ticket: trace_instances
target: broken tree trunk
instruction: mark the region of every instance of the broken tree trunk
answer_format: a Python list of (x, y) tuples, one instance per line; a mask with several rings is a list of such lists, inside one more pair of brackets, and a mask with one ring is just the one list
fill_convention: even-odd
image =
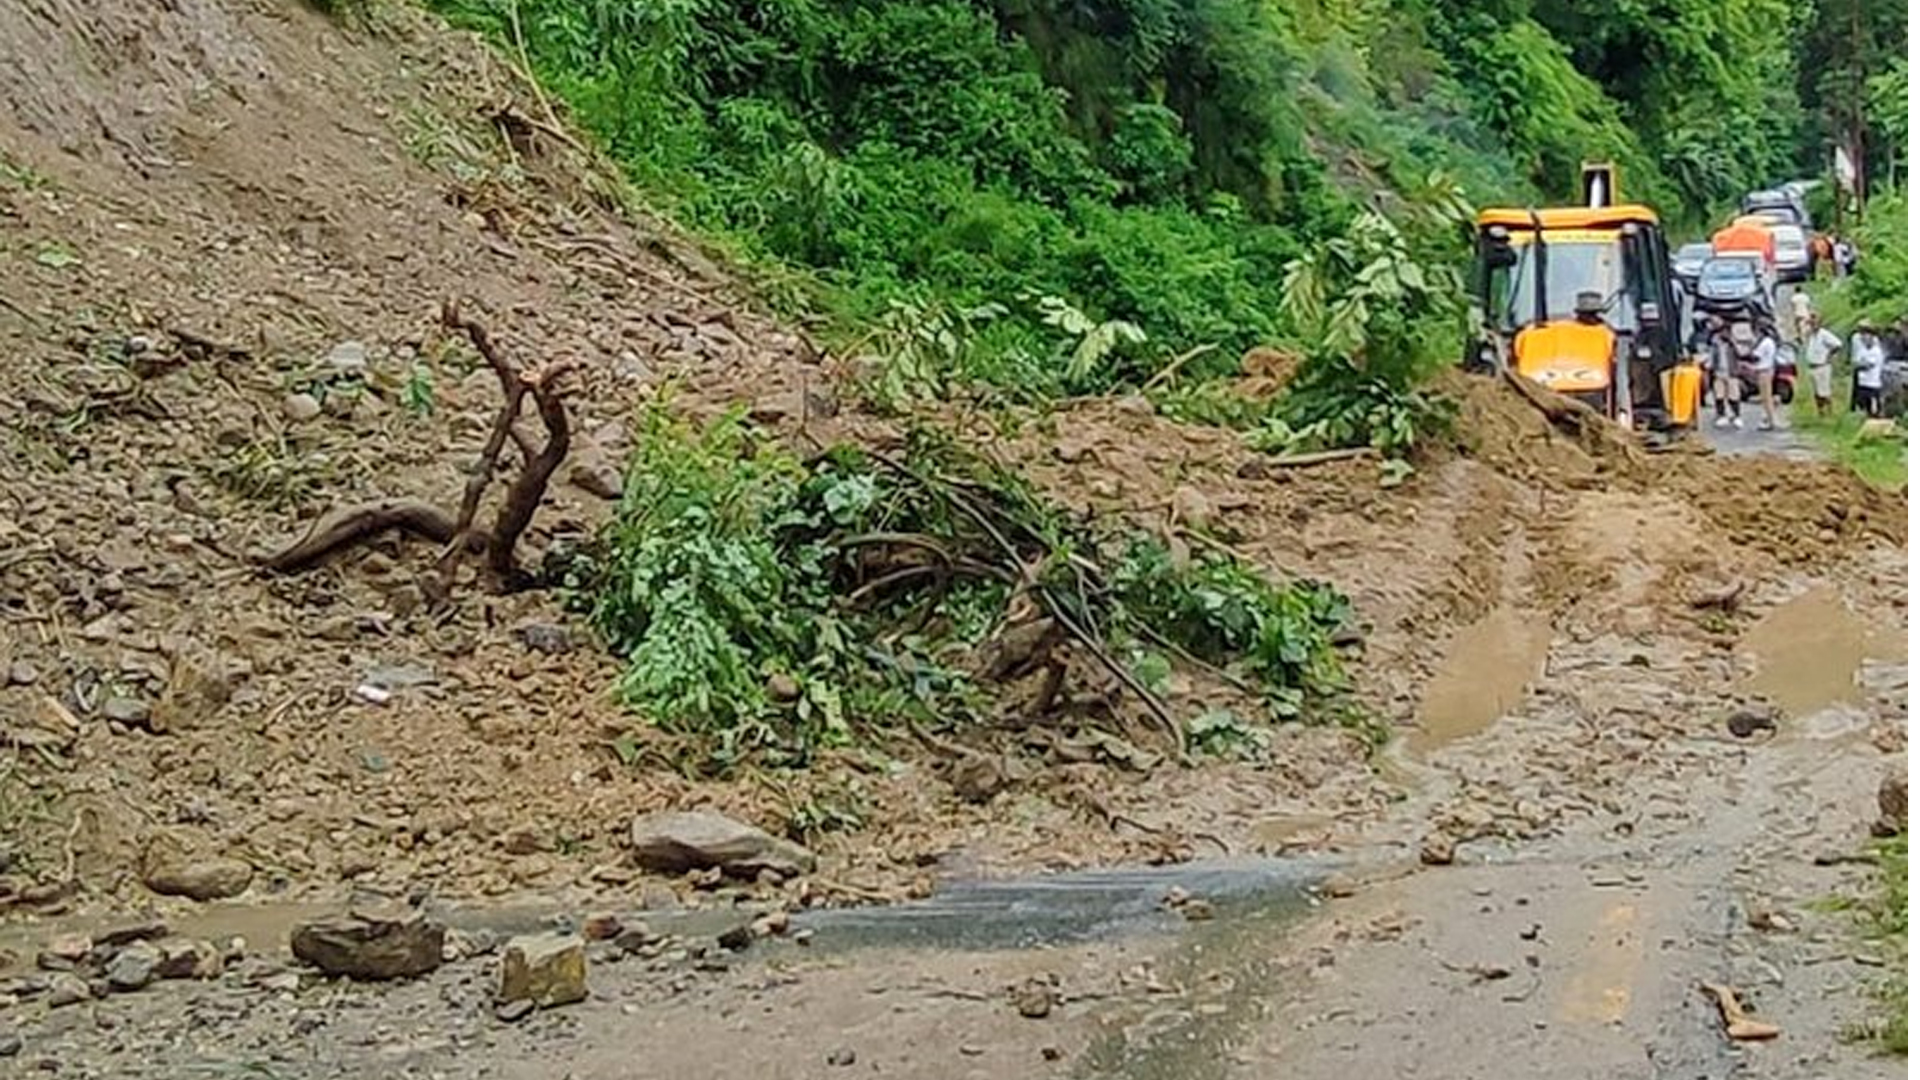
[[(487, 573), (496, 589), (518, 588), (525, 580), (514, 555), (517, 543), (531, 523), (553, 475), (567, 455), (570, 445), (570, 423), (565, 401), (565, 378), (576, 365), (557, 360), (527, 373), (504, 357), (483, 324), (463, 314), (456, 303), (448, 300), (441, 310), (442, 327), (463, 332), (498, 377), (503, 399), (488, 438), (466, 482), (457, 512), (452, 514), (419, 500), (389, 499), (338, 509), (322, 517), (301, 540), (258, 561), (264, 572), (293, 573), (316, 567), (347, 549), (396, 529), (444, 545), (428, 587), (429, 595), (438, 602), (449, 596), (461, 563), (484, 553)], [(524, 460), (489, 531), (481, 532), (473, 524), (509, 439), (520, 449)], [(540, 446), (515, 426), (528, 396), (532, 396), (548, 437)]]

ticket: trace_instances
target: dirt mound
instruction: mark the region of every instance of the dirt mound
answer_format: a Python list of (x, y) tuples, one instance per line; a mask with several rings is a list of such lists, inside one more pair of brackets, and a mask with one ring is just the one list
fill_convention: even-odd
[(1697, 444), (1682, 443), (1660, 453), (1650, 453), (1625, 433), (1609, 425), (1587, 426), (1572, 435), (1502, 381), (1449, 373), (1440, 380), (1443, 390), (1462, 402), (1461, 427), (1466, 451), (1473, 459), (1513, 479), (1547, 490), (1580, 490), (1604, 486), (1677, 499), (1702, 513), (1732, 546), (1790, 562), (1819, 557), (1837, 543), (1906, 543), (1907, 494), (1873, 487), (1839, 464), (1797, 461), (1768, 456), (1722, 457)]
[(1906, 545), (1909, 500), (1906, 490), (1892, 491), (1870, 485), (1841, 465), (1754, 456), (1739, 458), (1707, 458), (1675, 462), (1654, 480), (1698, 508), (1735, 546), (1769, 553), (1783, 562), (1800, 563), (1827, 559), (1862, 544)]

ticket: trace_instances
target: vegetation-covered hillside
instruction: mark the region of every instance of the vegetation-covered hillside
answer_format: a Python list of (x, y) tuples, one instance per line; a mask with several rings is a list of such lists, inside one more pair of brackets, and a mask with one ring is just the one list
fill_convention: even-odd
[[(1683, 0), (1655, 5), (1567, 0), (795, 0), (436, 0), (444, 13), (508, 46), (599, 135), (642, 187), (698, 229), (727, 237), (762, 262), (808, 268), (830, 285), (827, 306), (848, 325), (867, 325), (908, 304), (917, 323), (958, 324), (981, 340), (1002, 383), (1056, 385), (1046, 353), (1063, 320), (1056, 297), (1097, 325), (1112, 319), (1137, 324), (1158, 355), (1207, 341), (1235, 347), (1288, 335), (1278, 289), (1287, 262), (1345, 230), (1356, 209), (1373, 203), (1391, 215), (1444, 182), (1475, 200), (1567, 197), (1582, 159), (1608, 156), (1621, 164), (1629, 192), (1682, 219), (1704, 217), (1750, 185), (1814, 171), (1857, 96), (1905, 91), (1882, 77), (1905, 54), (1905, 12), (1884, 0)], [(1900, 114), (1883, 102), (1873, 140), (1885, 143)], [(1859, 7), (1865, 52), (1850, 48)], [(1139, 374), (1116, 362), (1108, 376)]]

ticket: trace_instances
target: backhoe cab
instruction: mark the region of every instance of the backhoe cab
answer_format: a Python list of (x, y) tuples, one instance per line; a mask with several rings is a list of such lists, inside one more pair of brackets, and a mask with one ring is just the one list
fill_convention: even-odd
[(1508, 368), (1555, 391), (1584, 401), (1624, 426), (1661, 429), (1693, 420), (1698, 402), (1697, 384), (1690, 385), (1691, 400), (1667, 401), (1672, 391), (1667, 373), (1681, 361), (1679, 300), (1670, 275), (1669, 251), (1656, 213), (1643, 205), (1612, 205), (1613, 175), (1590, 168), (1583, 178), (1583, 195), (1600, 205), (1538, 209), (1488, 209), (1477, 216), (1472, 290), (1481, 325), (1465, 359), (1468, 367), (1491, 371)]

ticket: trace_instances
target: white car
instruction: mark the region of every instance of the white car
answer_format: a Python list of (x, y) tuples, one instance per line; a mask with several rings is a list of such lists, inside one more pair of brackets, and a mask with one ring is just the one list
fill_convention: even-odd
[(1808, 281), (1812, 273), (1812, 256), (1806, 231), (1798, 225), (1780, 224), (1771, 227), (1775, 248), (1775, 264), (1780, 282), (1789, 284)]

